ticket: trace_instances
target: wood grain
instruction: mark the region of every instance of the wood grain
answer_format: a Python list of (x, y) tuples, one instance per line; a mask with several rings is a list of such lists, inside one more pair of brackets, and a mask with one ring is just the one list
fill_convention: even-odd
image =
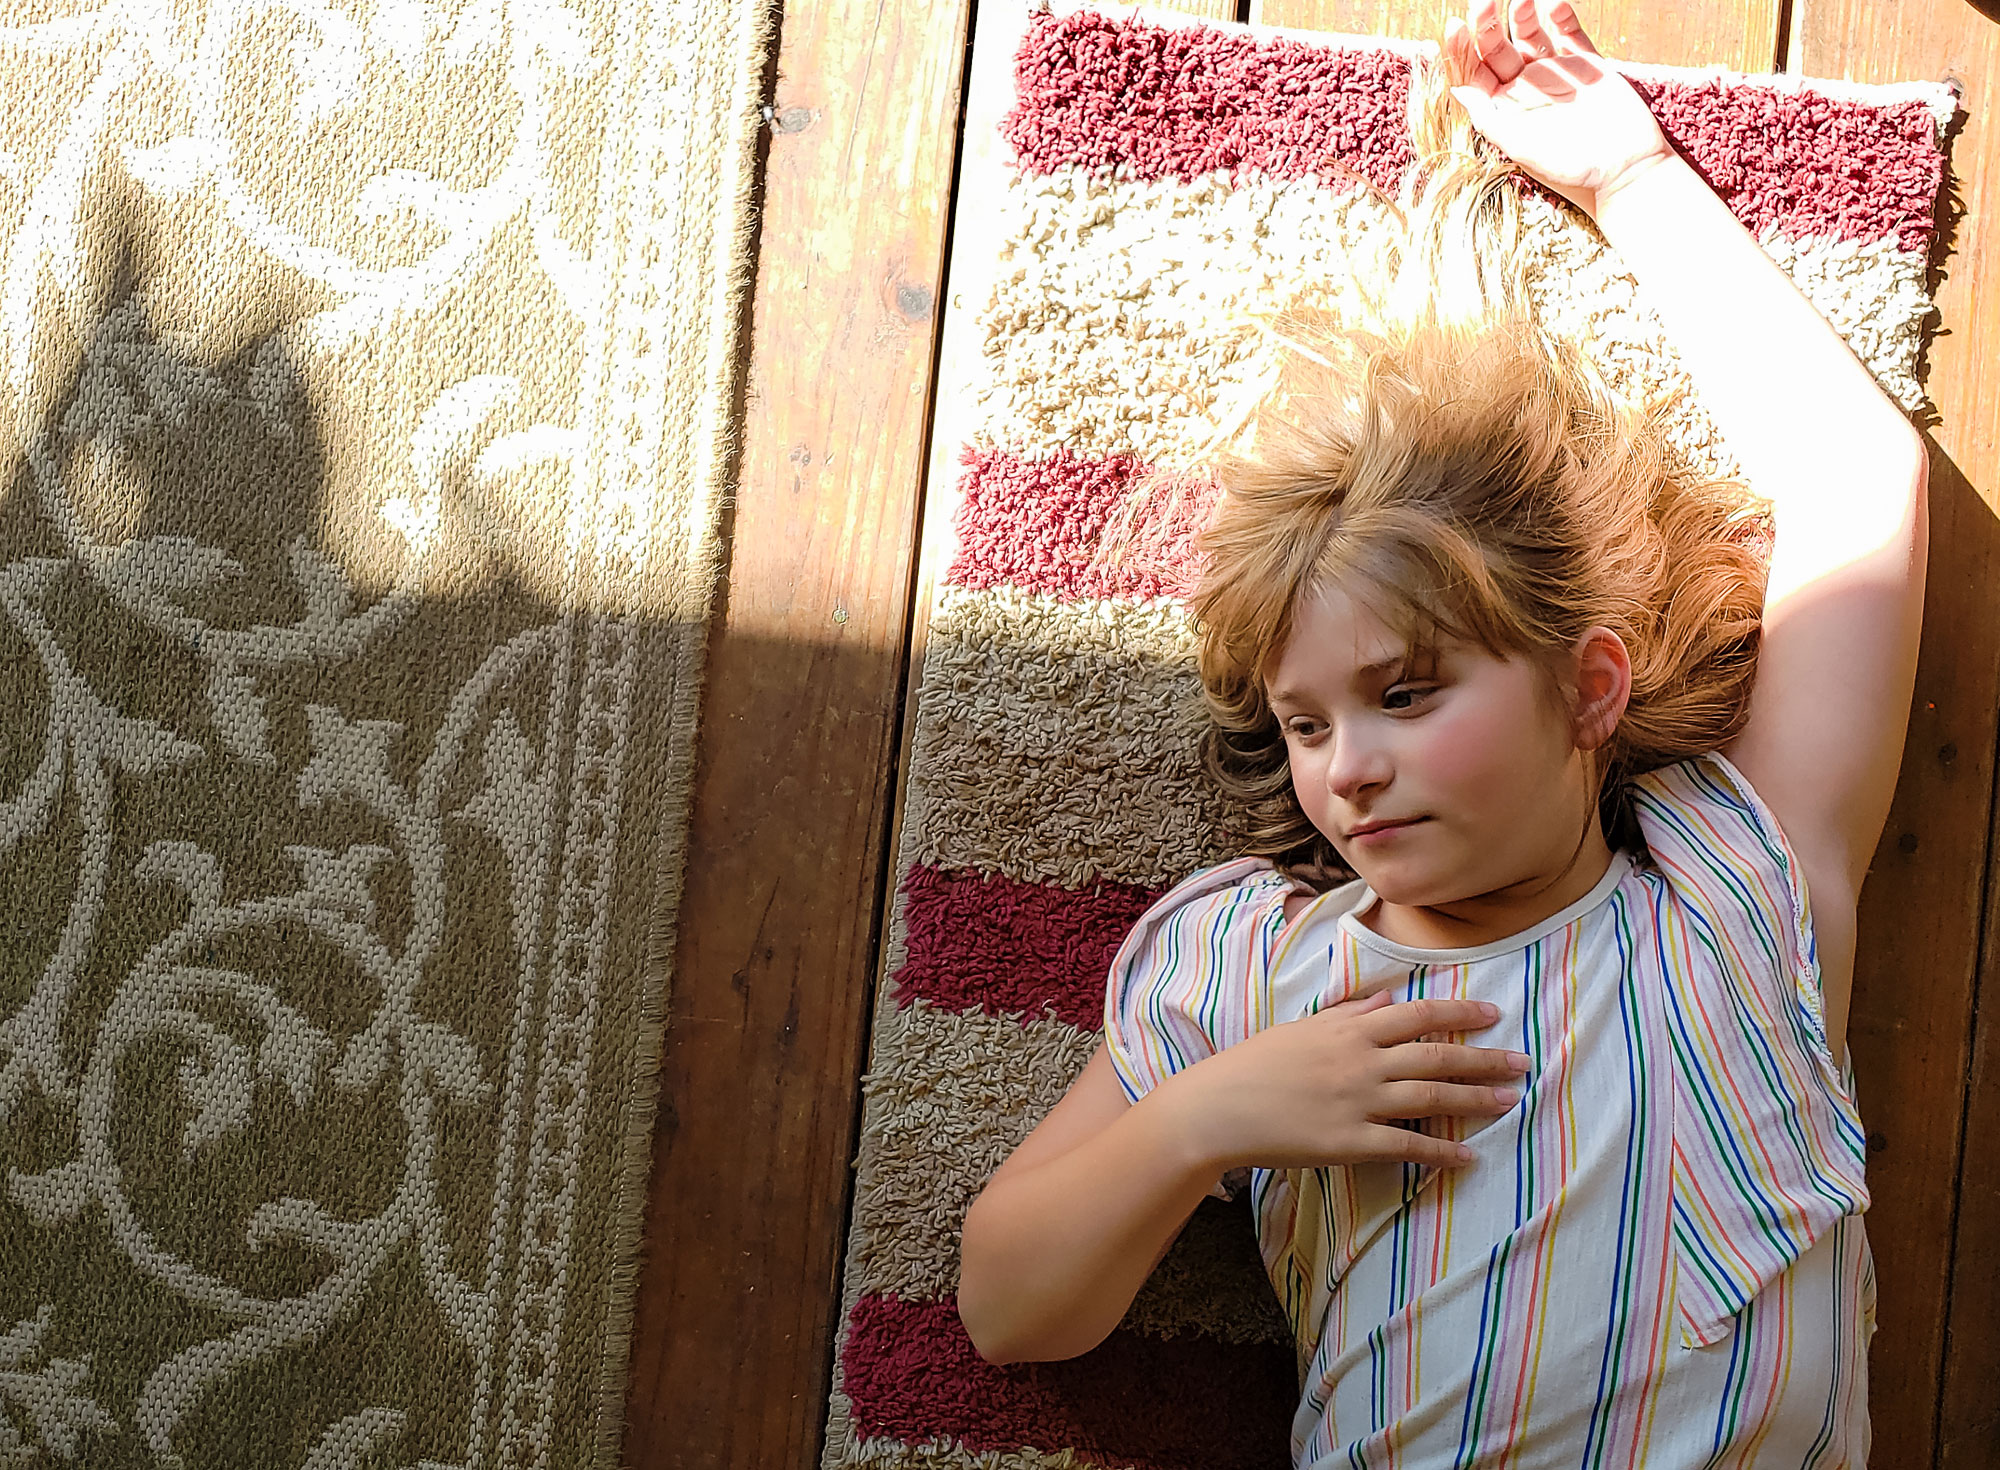
[[(1775, 68), (1779, 33), (1777, 0), (1742, 0), (1735, 4), (1697, 3), (1670, 6), (1585, 0), (1576, 7), (1592, 40), (1604, 55), (1676, 66), (1721, 66), (1744, 72), (1769, 72)], [(1250, 20), (1261, 25), (1440, 41), (1446, 16), (1464, 12), (1464, 5), (1413, 3), (1409, 0), (1252, 0)]]
[[(1792, 65), (1803, 73), (1872, 81), (1955, 78), (1966, 86), (1973, 111), (1953, 145), (1948, 207), (1955, 219), (1937, 297), (1943, 328), (1931, 347), (1929, 387), (1939, 418), (1931, 433), (1933, 545), (1917, 712), (1890, 834), (1913, 860), (1900, 864), (1887, 843), (1864, 899), (1863, 931), (1869, 963), (1857, 976), (1855, 1050), (1873, 1142), (1884, 1150), (1870, 1162), (1876, 1204), (1868, 1217), (1881, 1271), (1883, 1329), (1873, 1354), (1878, 1465), (1990, 1466), (2000, 1460), (2000, 1178), (1987, 1162), (2000, 1142), (2000, 1107), (1990, 1094), (2000, 1071), (2000, 1033), (1989, 1007), (1981, 1036), (1968, 1038), (1976, 981), (1988, 985), (1997, 960), (1989, 909), (1983, 960), (1979, 958), (1979, 912), (1991, 841), (1995, 705), (2000, 696), (2000, 641), (1994, 634), (2000, 559), (1993, 515), (2000, 478), (1991, 396), (2000, 383), (2000, 309), (1970, 289), (2000, 264), (1992, 211), (2000, 202), (2000, 144), (1982, 101), (2000, 81), (2000, 46), (1994, 27), (1963, 4), (1921, 0), (1884, 15), (1866, 4), (1809, 2), (1798, 9)], [(1961, 1155), (1958, 1122), (1965, 1111), (1968, 1060), (1974, 1080)]]
[[(2000, 1195), (1992, 1150), (2000, 1145), (1999, 1030), (1988, 1003), (1978, 1059), (1963, 1156), (1959, 1151), (1976, 977), (1989, 988), (1998, 954), (1990, 938), (1980, 961), (1980, 913), (1991, 839), (1996, 709), (2000, 704), (2000, 544), (1993, 513), (2000, 486), (1993, 402), (2000, 385), (2000, 301), (1975, 299), (1972, 287), (2000, 268), (1993, 212), (2000, 204), (2000, 141), (1990, 117), (1992, 89), (2000, 83), (2000, 31), (1959, 0), (1908, 0), (1890, 9), (1856, 0), (1799, 0), (1790, 65), (1803, 74), (1872, 82), (1956, 78), (1966, 86), (1972, 115), (1952, 145), (1947, 210), (1956, 215), (1936, 297), (1943, 324), (1931, 347), (1928, 387), (1939, 417), (1931, 431), (1932, 554), (1916, 709), (1894, 813), (1864, 897), (1852, 1041), (1872, 1146), (1870, 1231), (1880, 1272), (1881, 1326), (1871, 1357), (1877, 1466), (1989, 1466), (2000, 1456)], [(1955, 1243), (1952, 1214), (1963, 1174)]]
[(626, 1464), (804, 1470), (818, 1463), (875, 947), (903, 677), (937, 310), (969, 5), (829, 0), (785, 9), (773, 106), (727, 600), (712, 645), (687, 882), (668, 1031), (625, 1441)]

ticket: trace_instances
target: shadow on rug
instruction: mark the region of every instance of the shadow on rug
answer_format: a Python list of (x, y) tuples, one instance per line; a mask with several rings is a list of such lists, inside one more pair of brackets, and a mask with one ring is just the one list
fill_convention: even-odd
[(612, 1466), (617, 1460), (637, 1249), (736, 361), (760, 81), (774, 7), (625, 0), (534, 6), (153, 7), (114, 1), (0, 31), (5, 493), (0, 519), (0, 1462), (141, 1466)]

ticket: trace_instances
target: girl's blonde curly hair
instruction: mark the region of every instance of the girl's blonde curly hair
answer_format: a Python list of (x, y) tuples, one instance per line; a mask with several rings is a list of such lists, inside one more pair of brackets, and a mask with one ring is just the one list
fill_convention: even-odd
[(1613, 393), (1581, 347), (1549, 335), (1531, 316), (1521, 262), (1522, 182), (1508, 161), (1475, 135), (1437, 66), (1418, 65), (1412, 80), (1412, 134), (1417, 163), (1391, 207), (1401, 223), (1369, 273), (1383, 287), (1336, 312), (1301, 299), (1265, 321), (1269, 365), (1239, 423), (1219, 436), (1207, 463), (1223, 493), (1201, 543), (1205, 566), (1192, 600), (1208, 726), (1201, 743), (1205, 767), (1240, 811), (1243, 845), (1319, 889), (1352, 876), (1329, 839), (1308, 820), (1292, 788), (1283, 734), (1266, 698), (1265, 674), (1290, 635), (1300, 598), (1332, 583), (1358, 597), (1421, 654), (1446, 637), (1538, 663), (1553, 697), (1565, 697), (1570, 650), (1587, 627), (1611, 627), (1632, 657), (1632, 697), (1614, 735), (1593, 761), (1600, 819), (1613, 846), (1640, 846), (1625, 784), (1635, 775), (1722, 746), (1743, 727), (1755, 670), (1766, 570), (1768, 509), (1741, 484), (1695, 475), (1668, 445), (1669, 403), (1632, 404)]

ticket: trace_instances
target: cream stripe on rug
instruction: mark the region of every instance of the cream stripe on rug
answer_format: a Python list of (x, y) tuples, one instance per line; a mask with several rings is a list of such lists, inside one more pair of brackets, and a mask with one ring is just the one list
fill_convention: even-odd
[(167, 7), (122, 0), (57, 8), (15, 0), (0, 18), (0, 454), (0, 1254), (0, 1462), (108, 1467), (606, 1467), (616, 1463), (655, 1087), (748, 267), (757, 101), (776, 7), (673, 0), (377, 0)]

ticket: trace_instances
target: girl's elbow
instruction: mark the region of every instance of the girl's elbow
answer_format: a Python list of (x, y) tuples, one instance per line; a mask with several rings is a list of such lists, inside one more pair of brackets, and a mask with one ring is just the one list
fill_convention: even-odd
[(982, 1288), (983, 1258), (977, 1220), (979, 1200), (975, 1200), (961, 1227), (960, 1238), (959, 1279), (956, 1301), (959, 1318), (973, 1347), (982, 1359), (997, 1366), (1015, 1360), (1007, 1351), (987, 1303), (987, 1294)]
[(981, 1359), (993, 1366), (1006, 1366), (1021, 1360), (1017, 1356), (1007, 1350), (999, 1340), (991, 1336), (981, 1317), (967, 1311), (962, 1295), (959, 1308), (961, 1322), (974, 1349)]
[(962, 1268), (957, 1304), (960, 1321), (973, 1348), (984, 1361), (995, 1366), (1004, 1366), (1026, 1360), (1030, 1355), (1006, 1336), (1004, 1323), (997, 1320), (984, 1295), (975, 1286), (968, 1290), (969, 1283)]

